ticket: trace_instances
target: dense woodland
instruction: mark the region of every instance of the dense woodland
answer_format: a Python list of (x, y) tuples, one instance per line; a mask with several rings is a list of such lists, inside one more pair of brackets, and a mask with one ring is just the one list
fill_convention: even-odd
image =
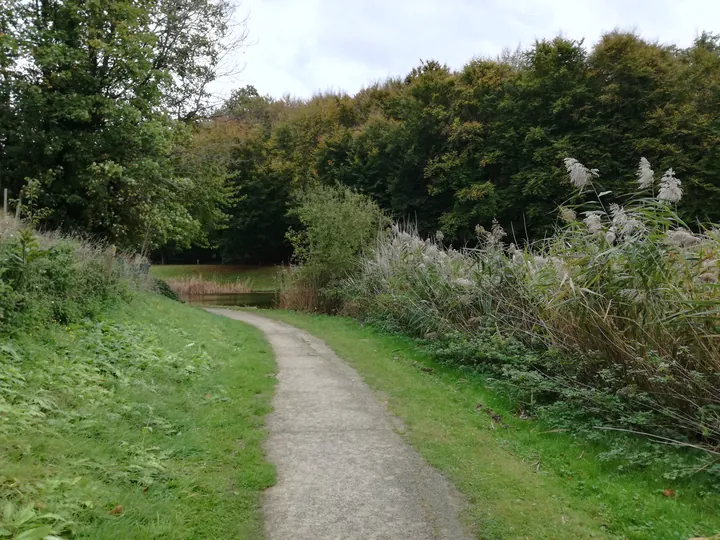
[(96, 2), (81, 0), (4, 0), (0, 6), (0, 182), (15, 199), (22, 198), (26, 217), (43, 226), (87, 234), (130, 249), (153, 250), (170, 242), (183, 247), (205, 243), (208, 231), (221, 225), (230, 193), (225, 186), (225, 169), (192, 161), (191, 149), (194, 123), (211, 109), (206, 85), (215, 78), (221, 60), (241, 38), (230, 25), (233, 10), (229, 0), (115, 0)]
[(634, 171), (642, 155), (661, 171), (673, 166), (687, 193), (681, 211), (688, 222), (718, 221), (720, 208), (720, 38), (703, 34), (689, 50), (650, 43), (630, 33), (609, 33), (594, 47), (558, 38), (493, 60), (473, 59), (458, 73), (434, 61), (424, 62), (403, 79), (372, 86), (353, 96), (327, 94), (305, 101), (260, 96), (251, 86), (237, 91), (196, 139), (196, 146), (211, 152), (225, 141), (230, 152), (230, 180), (242, 198), (230, 208), (230, 226), (218, 236), (224, 258), (229, 260), (278, 259), (286, 256), (283, 232), (290, 223), (286, 210), (294, 205), (293, 192), (311, 183), (345, 184), (371, 196), (394, 217), (416, 222), (423, 235), (442, 229), (446, 239), (458, 243), (473, 242), (475, 225), (489, 226), (494, 217), (517, 239), (542, 237), (555, 225), (555, 209), (572, 194), (562, 160), (569, 155), (602, 172), (601, 188), (619, 195), (633, 190)]
[(689, 49), (648, 42), (631, 33), (612, 32), (594, 46), (558, 38), (491, 59), (475, 58), (458, 72), (434, 61), (423, 61), (404, 78), (373, 85), (354, 95), (322, 94), (307, 100), (264, 96), (251, 86), (236, 90), (222, 106), (213, 106), (206, 85), (217, 76), (219, 62), (231, 49), (230, 4), (223, 1), (102, 2), (9, 0), (0, 9), (0, 182), (15, 199), (22, 198), (25, 215), (41, 226), (91, 234), (126, 248), (174, 256), (193, 249), (188, 258), (213, 258), (227, 262), (275, 262), (290, 259), (291, 249), (285, 232), (297, 222), (292, 213), (299, 192), (311, 184), (342, 184), (369, 195), (393, 217), (416, 223), (422, 235), (440, 230), (453, 244), (473, 243), (476, 224), (488, 227), (495, 217), (518, 243), (544, 236), (555, 223), (554, 209), (572, 194), (561, 160), (569, 155), (602, 172), (601, 189), (625, 194), (640, 156), (646, 157), (660, 171), (672, 166), (686, 191), (681, 213), (690, 224), (720, 220), (720, 37), (703, 33)]

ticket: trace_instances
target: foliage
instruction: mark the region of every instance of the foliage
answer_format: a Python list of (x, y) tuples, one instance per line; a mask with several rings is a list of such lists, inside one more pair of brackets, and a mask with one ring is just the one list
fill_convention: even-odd
[(357, 264), (357, 256), (373, 241), (378, 230), (384, 223), (384, 217), (378, 206), (367, 197), (346, 188), (337, 188), (318, 186), (309, 189), (301, 194), (298, 206), (295, 211), (303, 228), (298, 231), (290, 231), (288, 235), (294, 248), (294, 256), (297, 262), (303, 265), (305, 271), (317, 277), (324, 282), (331, 283), (352, 273)]
[(153, 278), (152, 283), (152, 287), (155, 292), (172, 300), (179, 301), (180, 299), (178, 295), (170, 286), (166, 281), (158, 278)]
[(323, 186), (315, 186), (307, 189), (300, 196), (295, 212), (303, 228), (297, 231), (290, 230), (288, 237), (294, 249), (294, 258), (301, 268), (286, 273), (285, 296), (288, 297), (288, 289), (307, 286), (317, 291), (320, 304), (331, 305), (332, 290), (340, 281), (356, 271), (360, 253), (371, 244), (378, 230), (385, 223), (385, 217), (377, 205), (367, 197), (348, 188), (338, 188)]
[(206, 84), (214, 78), (217, 65), (227, 47), (231, 6), (227, 0), (171, 0), (86, 2), (78, 0), (12, 0), (10, 7), (0, 9), (0, 76), (3, 82), (0, 100), (0, 173), (15, 198), (32, 199), (32, 213), (47, 227), (84, 232), (119, 245), (147, 251), (173, 241), (184, 247), (205, 241), (210, 221), (221, 221), (220, 209), (228, 200), (224, 170), (219, 171), (182, 159), (191, 128), (173, 119), (173, 115), (188, 121), (207, 108)]
[(60, 535), (68, 529), (70, 524), (60, 516), (56, 514), (44, 514), (38, 515), (32, 504), (17, 508), (12, 502), (7, 501), (3, 509), (2, 518), (0, 522), (0, 535), (22, 540), (62, 540)]
[[(548, 538), (566, 539), (593, 538), (627, 538), (635, 540), (671, 540), (711, 536), (720, 529), (720, 516), (716, 510), (720, 496), (718, 480), (700, 470), (706, 457), (702, 453), (653, 444), (631, 436), (594, 430), (593, 441), (566, 433), (566, 427), (554, 426), (529, 418), (526, 410), (507, 399), (496, 388), (498, 381), (469, 367), (439, 363), (421, 342), (343, 317), (268, 310), (262, 314), (299, 327), (322, 339), (355, 369), (366, 383), (381, 395), (389, 410), (403, 421), (403, 435), (429, 463), (449, 478), (465, 496), (468, 503), (467, 518), (487, 539)], [(497, 342), (485, 344), (488, 355), (492, 347), (500, 351), (504, 344)]]
[[(292, 184), (284, 173), (274, 167), (266, 145), (267, 133), (254, 125), (245, 136), (239, 135), (234, 138), (230, 156), (228, 177), (230, 185), (236, 190), (237, 199), (228, 211), (230, 217), (227, 229), (221, 232), (219, 242), (223, 262), (255, 263), (288, 261), (290, 250), (284, 236), (289, 227), (297, 222), (288, 214), (292, 201)], [(212, 128), (216, 131), (220, 125), (234, 126), (234, 122), (221, 123), (217, 120)], [(222, 141), (223, 133), (216, 136)], [(240, 124), (240, 129), (249, 129)]]
[[(679, 444), (696, 444), (715, 452), (720, 441), (720, 379), (719, 319), (720, 310), (720, 236), (711, 226), (692, 234), (662, 192), (681, 187), (669, 170), (661, 180), (657, 199), (651, 196), (652, 172), (646, 159), (641, 165), (639, 177), (651, 176), (641, 196), (628, 199), (624, 206), (605, 204), (606, 193), (597, 194), (597, 200), (560, 209), (565, 222), (559, 221), (555, 235), (522, 250), (501, 243), (506, 234), (496, 222), (490, 231), (477, 227), (479, 248), (458, 250), (443, 246), (441, 232), (432, 240), (422, 240), (416, 232), (395, 226), (391, 232), (380, 236), (375, 251), (363, 258), (362, 270), (345, 284), (345, 311), (430, 340), (445, 338), (438, 351), (442, 358), (486, 371), (504, 380), (523, 407), (546, 413), (567, 413), (596, 425), (605, 425), (679, 439)], [(594, 185), (596, 173), (569, 159), (568, 168), (575, 185), (586, 190)], [(585, 217), (582, 221), (576, 216), (580, 209)]]
[(519, 239), (540, 239), (554, 230), (553, 210), (572, 195), (572, 188), (564, 179), (562, 159), (570, 154), (603, 170), (603, 190), (612, 190), (618, 200), (633, 191), (632, 169), (642, 155), (664, 170), (673, 165), (689, 197), (679, 213), (688, 224), (720, 220), (719, 152), (720, 44), (718, 36), (703, 34), (687, 49), (645, 41), (635, 34), (611, 32), (590, 49), (582, 43), (561, 38), (539, 41), (533, 47), (496, 59), (474, 59), (457, 72), (432, 61), (424, 62), (404, 78), (371, 85), (354, 96), (323, 94), (304, 101), (263, 97), (252, 87), (239, 90), (223, 108), (214, 123), (243, 126), (226, 141), (236, 144), (242, 159), (232, 166), (238, 187), (249, 195), (232, 213), (237, 216), (233, 230), (221, 233), (225, 245), (241, 244), (237, 252), (244, 258), (250, 251), (244, 246), (263, 246), (263, 260), (272, 256), (264, 247), (272, 244), (276, 262), (287, 258), (280, 222), (287, 227), (285, 212), (293, 204), (291, 194), (309, 184), (345, 185), (370, 196), (396, 220), (411, 220), (424, 237), (441, 228), (451, 245), (476, 245), (475, 224), (489, 228), (494, 217)]
[(4, 339), (0, 352), (0, 507), (0, 537), (6, 528), (16, 538), (74, 537), (99, 539), (165, 537), (184, 539), (203, 537), (256, 539), (262, 533), (259, 511), (261, 490), (273, 483), (274, 469), (264, 461), (260, 445), (264, 436), (263, 415), (268, 412), (274, 382), (272, 353), (258, 331), (154, 295), (139, 293), (130, 305), (119, 304), (102, 312), (99, 320), (87, 320), (64, 327), (54, 323)]
[(143, 258), (117, 255), (113, 248), (84, 241), (78, 238), (66, 237), (48, 233), (40, 234), (14, 220), (4, 219), (0, 224), (0, 297), (0, 332), (14, 331), (21, 327), (45, 324), (51, 321), (66, 323), (75, 322), (96, 314), (109, 304), (121, 298), (128, 299), (136, 287), (145, 285), (148, 265)]

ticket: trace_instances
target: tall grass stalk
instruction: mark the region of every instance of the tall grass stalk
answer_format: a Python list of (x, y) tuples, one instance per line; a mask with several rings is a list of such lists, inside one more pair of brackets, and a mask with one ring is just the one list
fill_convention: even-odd
[[(693, 440), (710, 449), (720, 445), (720, 228), (711, 224), (693, 231), (677, 216), (676, 205), (683, 192), (671, 169), (662, 177), (657, 199), (648, 164), (641, 164), (643, 191), (620, 204), (607, 204), (608, 193), (597, 194), (593, 184), (599, 172), (578, 175), (587, 169), (574, 160), (569, 160), (568, 170), (580, 192), (574, 203), (560, 209), (557, 229), (553, 236), (523, 248), (504, 243), (505, 233), (497, 222), (490, 231), (477, 227), (477, 248), (456, 249), (442, 244), (442, 235), (423, 240), (413, 228), (396, 225), (379, 236), (374, 250), (363, 256), (360, 272), (343, 285), (344, 311), (429, 339), (445, 337), (450, 349), (460, 342), (474, 343), (477, 350), (464, 356), (464, 360), (492, 370), (511, 385), (526, 404), (583, 414), (613, 426)], [(582, 203), (584, 193), (596, 192), (596, 199)], [(518, 353), (512, 343), (520, 344), (527, 353)]]
[(184, 296), (190, 296), (208, 294), (240, 294), (252, 292), (252, 288), (251, 284), (243, 280), (219, 282), (211, 279), (208, 279), (200, 275), (165, 280), (166, 282), (177, 294)]

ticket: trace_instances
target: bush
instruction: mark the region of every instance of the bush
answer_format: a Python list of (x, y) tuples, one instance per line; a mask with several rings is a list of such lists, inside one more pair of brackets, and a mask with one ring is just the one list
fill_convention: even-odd
[(359, 256), (365, 248), (371, 245), (379, 229), (387, 220), (377, 205), (371, 199), (348, 188), (337, 188), (325, 186), (316, 186), (305, 191), (300, 197), (298, 208), (294, 210), (303, 228), (298, 231), (291, 230), (287, 236), (293, 246), (295, 261), (299, 266), (285, 270), (282, 275), (280, 301), (281, 307), (293, 309), (332, 311), (337, 304), (337, 287), (343, 280), (357, 271), (359, 267)]
[(40, 234), (14, 220), (4, 219), (0, 223), (0, 306), (0, 331), (9, 331), (30, 325), (56, 321), (62, 323), (75, 322), (95, 314), (109, 302), (121, 298), (126, 298), (140, 282), (145, 282), (148, 265), (143, 259), (118, 256), (113, 249), (74, 238), (58, 236), (50, 233)]
[[(345, 283), (343, 308), (346, 313), (385, 324), (388, 328), (439, 341), (434, 347), (443, 359), (484, 369), (500, 377), (524, 405), (540, 412), (560, 411), (555, 403), (562, 402), (591, 421), (609, 423), (613, 426), (698, 443), (710, 448), (720, 443), (720, 229), (710, 225), (694, 232), (678, 218), (675, 207), (683, 192), (671, 169), (657, 182), (645, 159), (638, 170), (640, 194), (621, 205), (604, 202), (610, 193), (596, 193), (596, 200), (560, 209), (556, 235), (523, 249), (501, 243), (506, 234), (496, 222), (490, 232), (477, 227), (478, 248), (457, 250), (443, 245), (441, 232), (433, 239), (422, 240), (414, 230), (396, 226), (378, 238), (375, 249), (363, 258), (360, 271)], [(597, 174), (570, 158), (565, 162), (581, 199), (585, 192), (593, 192)]]
[(152, 287), (155, 292), (172, 300), (180, 301), (180, 297), (178, 295), (165, 280), (154, 278), (152, 281)]

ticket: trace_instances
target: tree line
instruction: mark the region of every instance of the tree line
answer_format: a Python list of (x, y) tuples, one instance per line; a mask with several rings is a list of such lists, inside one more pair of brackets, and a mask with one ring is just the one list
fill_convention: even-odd
[(232, 48), (232, 6), (229, 0), (42, 0), (8, 0), (0, 6), (0, 187), (8, 187), (28, 219), (43, 227), (89, 234), (129, 249), (168, 254), (187, 252), (230, 262), (276, 262), (290, 258), (289, 229), (299, 226), (293, 210), (307, 185), (342, 185), (371, 196), (391, 217), (409, 220), (424, 234), (442, 231), (447, 242), (462, 244), (474, 241), (476, 224), (488, 228), (495, 217), (516, 240), (543, 238), (554, 225), (556, 207), (571, 195), (562, 160), (569, 155), (602, 172), (602, 189), (618, 197), (630, 191), (633, 167), (645, 156), (658, 171), (673, 166), (685, 192), (682, 216), (691, 224), (720, 218), (720, 36), (704, 33), (687, 49), (647, 41), (632, 33), (609, 32), (594, 46), (562, 38), (539, 41), (528, 49), (505, 53), (496, 59), (474, 58), (458, 71), (434, 61), (424, 61), (407, 75), (369, 86), (353, 96), (329, 92), (305, 99), (266, 97), (250, 86), (236, 90), (221, 106), (213, 106), (206, 85), (217, 76), (221, 60)]
[(720, 37), (703, 33), (688, 49), (649, 42), (632, 33), (611, 32), (589, 49), (583, 42), (557, 38), (493, 59), (474, 59), (457, 72), (435, 61), (425, 61), (403, 78), (369, 86), (353, 97), (330, 93), (303, 100), (262, 96), (252, 86), (237, 90), (207, 125), (199, 141), (206, 149), (222, 147), (229, 153), (229, 181), (238, 195), (227, 228), (216, 236), (225, 260), (279, 260), (288, 256), (285, 232), (293, 223), (294, 194), (315, 183), (348, 186), (373, 197), (392, 217), (412, 221), (424, 235), (442, 231), (447, 242), (462, 244), (474, 241), (477, 224), (489, 229), (495, 217), (516, 241), (545, 237), (555, 225), (557, 206), (573, 195), (562, 161), (569, 155), (602, 172), (601, 190), (614, 192), (604, 200), (634, 192), (634, 171), (643, 156), (660, 172), (673, 166), (686, 194), (680, 213), (690, 225), (720, 219)]

